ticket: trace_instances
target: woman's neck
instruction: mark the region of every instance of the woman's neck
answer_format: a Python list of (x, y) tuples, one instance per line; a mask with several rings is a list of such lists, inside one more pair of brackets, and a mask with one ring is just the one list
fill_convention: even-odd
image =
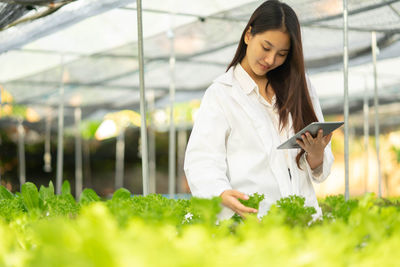
[(256, 84), (265, 84), (267, 83), (267, 79), (266, 76), (260, 76), (253, 72), (248, 62), (246, 55), (240, 63), (243, 69), (246, 71)]

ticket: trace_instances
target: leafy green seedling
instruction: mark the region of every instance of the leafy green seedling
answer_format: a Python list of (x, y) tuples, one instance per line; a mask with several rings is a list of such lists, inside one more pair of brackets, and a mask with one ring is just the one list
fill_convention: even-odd
[(84, 189), (80, 196), (79, 204), (80, 203), (82, 205), (88, 204), (92, 202), (100, 201), (100, 198), (93, 189), (85, 188), (87, 189)]
[[(250, 195), (248, 200), (244, 200), (240, 199), (239, 200), (244, 206), (256, 209), (258, 210), (259, 206), (259, 204), (263, 199), (264, 201), (264, 194), (255, 193)], [(236, 214), (232, 217), (234, 221), (239, 222), (243, 221), (242, 217), (240, 215)]]

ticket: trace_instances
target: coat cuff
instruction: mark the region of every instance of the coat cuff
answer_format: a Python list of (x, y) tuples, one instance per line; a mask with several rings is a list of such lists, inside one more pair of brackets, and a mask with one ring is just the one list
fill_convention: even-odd
[(302, 155), (300, 165), (304, 171), (304, 169), (305, 169), (310, 177), (311, 177), (313, 181), (318, 183), (323, 181), (323, 167), (324, 163), (321, 164), (321, 165), (314, 169), (311, 169), (311, 168), (306, 158), (307, 154), (306, 152)]
[[(202, 176), (201, 172), (196, 172), (200, 175), (195, 175), (198, 180), (194, 179), (187, 179), (189, 186), (191, 190), (192, 196), (202, 198), (209, 198), (218, 197), (226, 190), (231, 190), (232, 186), (231, 185), (226, 177), (215, 178), (215, 177), (210, 178), (210, 174), (205, 173)], [(205, 179), (200, 182), (198, 177), (209, 177), (209, 179)], [(188, 170), (186, 170), (186, 174), (187, 178), (190, 175)]]

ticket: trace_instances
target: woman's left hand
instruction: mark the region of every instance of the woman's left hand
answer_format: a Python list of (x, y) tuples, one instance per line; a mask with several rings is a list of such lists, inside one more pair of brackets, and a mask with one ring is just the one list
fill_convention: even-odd
[(300, 146), (303, 149), (307, 152), (307, 160), (312, 170), (313, 169), (317, 167), (322, 164), (323, 161), (324, 151), (325, 148), (330, 141), (332, 136), (332, 133), (331, 133), (324, 137), (323, 135), (323, 131), (321, 128), (318, 132), (317, 136), (314, 139), (309, 132), (305, 132), (307, 133), (302, 135), (302, 140), (297, 139), (299, 140), (296, 141)]

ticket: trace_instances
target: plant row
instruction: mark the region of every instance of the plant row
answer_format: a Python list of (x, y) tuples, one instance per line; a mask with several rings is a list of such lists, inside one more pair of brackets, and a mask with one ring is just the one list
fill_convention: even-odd
[[(0, 266), (241, 266), (246, 265), (263, 266), (395, 266), (398, 262), (396, 255), (397, 249), (400, 245), (400, 206), (397, 199), (378, 199), (372, 194), (367, 194), (361, 198), (345, 201), (342, 195), (328, 197), (319, 201), (324, 215), (322, 220), (312, 221), (313, 208), (304, 206), (304, 198), (296, 196), (281, 199), (272, 207), (267, 215), (260, 219), (253, 214), (244, 219), (238, 217), (218, 222), (217, 216), (221, 209), (220, 199), (168, 199), (160, 195), (134, 196), (126, 189), (118, 189), (110, 199), (102, 200), (92, 189), (85, 189), (77, 202), (72, 196), (68, 183), (64, 183), (61, 195), (55, 195), (52, 183), (47, 187), (41, 186), (39, 191), (33, 183), (25, 183), (20, 192), (13, 194), (0, 186)], [(243, 204), (257, 208), (264, 196), (256, 194)]]

